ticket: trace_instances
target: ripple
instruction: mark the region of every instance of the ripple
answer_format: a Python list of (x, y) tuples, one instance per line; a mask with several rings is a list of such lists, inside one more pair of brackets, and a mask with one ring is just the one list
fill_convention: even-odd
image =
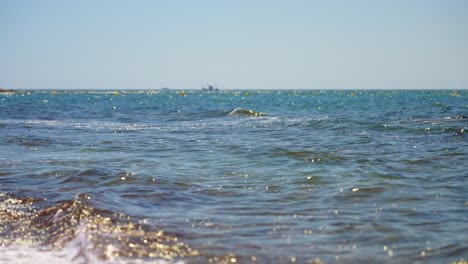
[(119, 259), (129, 257), (160, 259), (172, 260), (180, 258), (187, 258), (200, 256), (200, 251), (191, 248), (177, 239), (161, 230), (153, 231), (143, 224), (132, 221), (129, 216), (99, 210), (92, 207), (89, 201), (92, 197), (85, 195), (81, 195), (74, 200), (66, 201), (60, 204), (44, 208), (35, 208), (35, 199), (27, 198), (15, 198), (1, 193), (0, 198), (0, 218), (2, 235), (0, 241), (4, 247), (20, 245), (26, 246), (42, 246), (51, 251), (56, 251), (66, 248), (73, 248), (72, 260), (88, 261), (93, 258), (102, 261)]

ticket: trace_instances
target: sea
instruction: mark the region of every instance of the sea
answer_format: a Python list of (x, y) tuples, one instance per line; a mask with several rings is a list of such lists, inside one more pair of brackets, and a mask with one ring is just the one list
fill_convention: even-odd
[(0, 93), (0, 263), (339, 263), (468, 263), (468, 90), (223, 90), (208, 92), (200, 90), (23, 90)]

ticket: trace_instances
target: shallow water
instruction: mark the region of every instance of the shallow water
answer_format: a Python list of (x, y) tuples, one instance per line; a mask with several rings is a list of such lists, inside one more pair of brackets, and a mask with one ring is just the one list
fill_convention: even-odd
[[(447, 263), (468, 258), (468, 191), (466, 183), (468, 176), (468, 91), (356, 91), (222, 91), (218, 93), (186, 91), (184, 97), (177, 91), (32, 91), (0, 96), (0, 262), (18, 262), (42, 259), (79, 263), (110, 262), (166, 262), (204, 263), (208, 262), (305, 263)], [(231, 112), (235, 107), (248, 110)]]

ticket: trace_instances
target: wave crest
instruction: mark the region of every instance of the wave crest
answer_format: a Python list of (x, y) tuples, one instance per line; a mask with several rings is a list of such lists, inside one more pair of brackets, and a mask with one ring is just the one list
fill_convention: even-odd
[(264, 113), (258, 112), (250, 109), (240, 108), (236, 108), (232, 110), (226, 115), (231, 116), (251, 116), (255, 117), (262, 116), (266, 116), (266, 114)]
[(176, 236), (166, 234), (163, 230), (151, 230), (143, 224), (132, 221), (130, 217), (123, 214), (118, 214), (106, 211), (100, 211), (92, 207), (88, 200), (92, 199), (87, 195), (79, 195), (74, 199), (41, 209), (37, 208), (36, 204), (38, 200), (30, 198), (18, 198), (5, 194), (0, 194), (0, 244), (6, 247), (25, 246), (40, 247), (48, 250), (64, 252), (68, 259), (80, 262), (91, 262), (127, 258), (155, 259), (172, 261), (173, 260), (199, 256), (200, 252), (179, 241)]

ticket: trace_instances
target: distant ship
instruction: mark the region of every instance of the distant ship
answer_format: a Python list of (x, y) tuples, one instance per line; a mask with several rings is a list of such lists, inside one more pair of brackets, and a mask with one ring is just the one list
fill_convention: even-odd
[(0, 94), (8, 94), (6, 95), (14, 94), (16, 91), (15, 90), (7, 89), (0, 88)]
[(215, 92), (219, 91), (219, 89), (214, 87), (215, 86), (209, 85), (205, 87), (202, 87), (203, 90), (207, 92)]

